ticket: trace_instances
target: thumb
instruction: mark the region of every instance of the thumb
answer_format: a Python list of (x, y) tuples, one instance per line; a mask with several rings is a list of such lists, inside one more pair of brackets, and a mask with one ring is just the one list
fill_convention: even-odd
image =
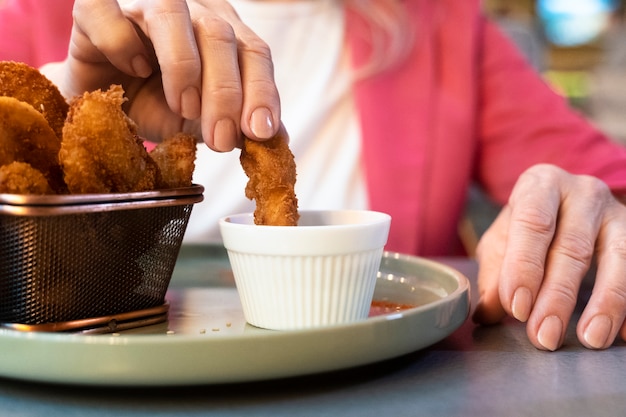
[(479, 266), (478, 277), (478, 287), (479, 299), (472, 317), (474, 323), (487, 325), (499, 323), (507, 314), (500, 300), (499, 289), (502, 263), (506, 249), (506, 242), (507, 240), (509, 211), (508, 206), (503, 209), (494, 222), (482, 237), (478, 245), (476, 255)]

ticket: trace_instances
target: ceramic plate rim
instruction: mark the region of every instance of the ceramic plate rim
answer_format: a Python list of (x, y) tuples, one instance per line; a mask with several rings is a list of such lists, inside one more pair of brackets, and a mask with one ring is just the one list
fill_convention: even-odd
[[(212, 337), (208, 339), (202, 335), (181, 334), (177, 335), (157, 334), (142, 334), (118, 335), (114, 338), (101, 335), (87, 335), (48, 333), (27, 333), (10, 329), (0, 329), (0, 347), (12, 343), (27, 343), (30, 347), (42, 346), (71, 347), (82, 350), (87, 345), (95, 349), (118, 349), (125, 346), (127, 350), (149, 346), (165, 349), (169, 348), (206, 346), (217, 347), (239, 342), (254, 341), (277, 342), (310, 338), (314, 336), (342, 334), (348, 332), (366, 332), (370, 329), (375, 329), (388, 323), (410, 320), (418, 320), (423, 313), (432, 311), (441, 305), (457, 300), (463, 301), (458, 308), (465, 308), (463, 319), (451, 324), (434, 342), (403, 352), (395, 352), (390, 355), (378, 355), (374, 352), (374, 360), (367, 360), (362, 363), (353, 363), (321, 368), (320, 372), (332, 371), (380, 361), (422, 349), (444, 338), (460, 327), (469, 315), (469, 280), (460, 272), (454, 268), (436, 261), (414, 256), (385, 252), (383, 257), (394, 257), (402, 262), (416, 263), (427, 268), (436, 268), (443, 271), (446, 275), (453, 276), (457, 283), (456, 288), (446, 296), (423, 305), (388, 315), (377, 316), (355, 323), (326, 326), (300, 330), (278, 331)], [(156, 380), (144, 377), (112, 379), (106, 376), (72, 375), (70, 373), (60, 378), (55, 375), (44, 372), (33, 372), (20, 375), (6, 370), (2, 359), (0, 359), (0, 377), (42, 382), (113, 386), (150, 386), (191, 385), (254, 381), (304, 375), (317, 372), (307, 371), (279, 372), (275, 375), (253, 375), (230, 378), (226, 375), (222, 378), (209, 375)], [(3, 355), (4, 360), (15, 355)]]

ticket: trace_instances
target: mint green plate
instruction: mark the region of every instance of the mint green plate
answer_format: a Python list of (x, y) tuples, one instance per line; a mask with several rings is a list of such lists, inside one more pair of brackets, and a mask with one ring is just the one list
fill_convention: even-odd
[(236, 289), (232, 285), (227, 260), (186, 254), (183, 250), (167, 296), (170, 306), (168, 322), (114, 334), (93, 335), (29, 332), (0, 328), (0, 376), (30, 381), (107, 386), (169, 386), (247, 382), (305, 375), (343, 369), (385, 360), (425, 348), (447, 337), (467, 319), (470, 303), (468, 279), (456, 270), (434, 261), (393, 253), (385, 253), (382, 260), (374, 300), (416, 306), (401, 311), (372, 317), (352, 324), (314, 328), (295, 331), (269, 331), (250, 326), (245, 321)]

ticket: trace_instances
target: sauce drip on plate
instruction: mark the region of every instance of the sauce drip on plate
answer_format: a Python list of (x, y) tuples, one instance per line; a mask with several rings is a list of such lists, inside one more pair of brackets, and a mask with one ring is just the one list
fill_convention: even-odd
[(371, 304), (369, 315), (370, 317), (383, 315), (385, 314), (396, 313), (400, 311), (416, 307), (415, 305), (406, 304), (402, 304), (389, 301), (381, 300), (373, 300)]

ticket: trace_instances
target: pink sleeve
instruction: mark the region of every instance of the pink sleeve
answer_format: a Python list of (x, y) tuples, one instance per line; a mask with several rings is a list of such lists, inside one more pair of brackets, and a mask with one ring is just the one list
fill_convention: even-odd
[(26, 63), (33, 66), (38, 67), (46, 63), (64, 59), (67, 53), (72, 24), (72, 16), (73, 0), (5, 0), (0, 7), (0, 60), (12, 60)]
[(519, 174), (532, 165), (539, 163), (553, 163), (573, 173), (594, 175), (604, 180), (615, 190), (626, 190), (626, 148), (609, 140), (579, 114), (571, 110), (565, 100), (550, 89), (525, 60), (521, 54), (493, 23), (488, 22), (484, 27), (483, 38), (483, 57), (481, 71), (480, 109), (479, 132), (481, 141), (477, 166), (479, 181), (483, 183), (488, 193), (500, 203), (505, 202)]

